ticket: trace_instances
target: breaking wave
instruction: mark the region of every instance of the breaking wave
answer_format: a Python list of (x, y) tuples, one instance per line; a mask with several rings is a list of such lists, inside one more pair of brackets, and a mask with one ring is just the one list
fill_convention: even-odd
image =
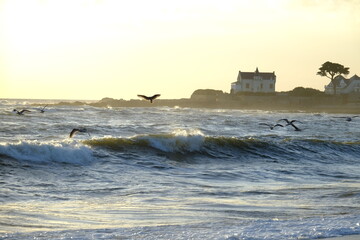
[(121, 152), (131, 151), (141, 155), (149, 154), (150, 151), (165, 153), (188, 154), (196, 154), (223, 159), (250, 159), (295, 160), (302, 160), (306, 159), (310, 160), (323, 159), (330, 161), (346, 160), (357, 161), (360, 154), (360, 142), (338, 142), (314, 139), (298, 139), (259, 137), (238, 137), (216, 136), (205, 136), (200, 130), (179, 130), (171, 133), (140, 135), (126, 138), (118, 137), (110, 137), (96, 138), (80, 141), (68, 141), (70, 140), (48, 142), (28, 141), (20, 141), (17, 143), (10, 143), (0, 144), (0, 155), (22, 161), (67, 163), (76, 164), (84, 164), (91, 163), (96, 157), (93, 151), (99, 150)]
[(66, 141), (62, 142), (51, 142), (43, 143), (36, 141), (20, 141), (20, 142), (11, 144), (9, 143), (4, 144), (0, 144), (0, 155), (22, 161), (43, 162), (72, 163), (70, 164), (86, 164), (93, 161), (93, 156), (92, 151), (89, 147), (73, 142)]
[(157, 151), (168, 153), (179, 153), (184, 154), (195, 153), (204, 154), (217, 157), (238, 156), (245, 158), (251, 156), (274, 159), (302, 159), (308, 155), (310, 159), (314, 157), (314, 153), (326, 156), (330, 154), (336, 159), (343, 157), (353, 159), (360, 153), (360, 142), (338, 142), (314, 139), (300, 139), (251, 137), (206, 136), (198, 130), (188, 131), (182, 130), (167, 134), (160, 134), (138, 135), (132, 137), (126, 138), (107, 137), (88, 140), (83, 141), (84, 144), (95, 148), (102, 148), (114, 151), (128, 151), (129, 149), (141, 152), (151, 149)]

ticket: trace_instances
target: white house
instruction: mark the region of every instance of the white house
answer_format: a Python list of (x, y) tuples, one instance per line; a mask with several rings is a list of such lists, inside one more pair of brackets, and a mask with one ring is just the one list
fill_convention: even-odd
[[(336, 93), (338, 94), (342, 94), (359, 93), (360, 95), (360, 77), (355, 74), (355, 75), (348, 79), (344, 77), (341, 75), (337, 76), (334, 80), (336, 83)], [(334, 90), (332, 82), (331, 82), (327, 85), (325, 85), (325, 93), (330, 94), (334, 94)]]
[(276, 78), (275, 72), (259, 72), (258, 68), (256, 68), (255, 72), (243, 72), (239, 71), (237, 79), (237, 81), (232, 83), (231, 86), (231, 93), (236, 94), (234, 93), (243, 92), (251, 92), (270, 93), (275, 92), (275, 88)]

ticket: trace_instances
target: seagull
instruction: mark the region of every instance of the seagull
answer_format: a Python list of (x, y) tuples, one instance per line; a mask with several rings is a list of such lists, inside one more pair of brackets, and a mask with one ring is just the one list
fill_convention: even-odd
[(158, 98), (160, 95), (161, 94), (156, 94), (150, 97), (143, 95), (137, 95), (137, 96), (142, 98), (146, 100), (147, 100), (151, 101), (149, 102), (152, 103), (154, 99)]
[(263, 123), (259, 123), (259, 125), (263, 125), (268, 126), (272, 131), (275, 127), (280, 126), (278, 127), (283, 127), (283, 125), (279, 124), (272, 125), (272, 124)]
[(43, 110), (49, 105), (45, 105), (40, 111), (42, 113), (46, 112)]
[(278, 120), (278, 122), (281, 121), (286, 121), (287, 125), (291, 125), (292, 123), (297, 122), (301, 123), (301, 122), (297, 120), (293, 120), (289, 121), (289, 120), (285, 118), (283, 119)]
[(82, 129), (74, 128), (70, 133), (69, 137), (71, 138), (78, 132), (87, 132), (87, 129), (83, 128)]
[(292, 125), (290, 126), (294, 127), (295, 131), (301, 131), (301, 129), (300, 129), (292, 123), (297, 122), (301, 123), (301, 122), (297, 120), (293, 120), (289, 121), (288, 119), (281, 119), (277, 121), (286, 121), (287, 123), (287, 125), (285, 126)]
[(353, 116), (351, 117), (333, 117), (336, 118), (344, 118), (345, 120), (350, 122), (351, 120), (352, 122), (352, 118), (360, 117), (358, 116)]
[(13, 109), (13, 112), (15, 112), (19, 115), (23, 115), (25, 111), (26, 112), (32, 112), (26, 109), (22, 109), (21, 111), (16, 110), (18, 109)]

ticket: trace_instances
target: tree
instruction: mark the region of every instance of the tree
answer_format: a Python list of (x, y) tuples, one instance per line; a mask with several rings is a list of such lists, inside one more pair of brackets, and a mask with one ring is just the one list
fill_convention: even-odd
[(334, 63), (327, 61), (320, 67), (318, 73), (317, 71), (317, 75), (324, 76), (330, 79), (333, 86), (334, 91), (334, 95), (336, 95), (336, 90), (337, 84), (335, 80), (335, 78), (343, 74), (347, 75), (349, 72), (349, 67), (344, 67), (343, 65), (336, 63)]
[(311, 88), (297, 87), (290, 91), (289, 90), (289, 95), (292, 96), (310, 97), (313, 96), (320, 96), (324, 94), (325, 93), (316, 89)]

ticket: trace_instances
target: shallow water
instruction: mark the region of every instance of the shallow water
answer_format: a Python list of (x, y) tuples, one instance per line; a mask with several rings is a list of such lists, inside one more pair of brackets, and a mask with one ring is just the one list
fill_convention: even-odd
[[(4, 239), (30, 239), (37, 238), (69, 239), (252, 239), (309, 239), (356, 234), (360, 234), (360, 117), (348, 122), (334, 114), (319, 113), (315, 114), (279, 112), (175, 108), (96, 108), (88, 106), (48, 106), (45, 113), (40, 113), (41, 105), (28, 105), (32, 102), (1, 100), (0, 105), (0, 117), (2, 125), (0, 129), (0, 237)], [(281, 118), (296, 119), (302, 122), (294, 122), (303, 131), (296, 131), (290, 126), (271, 129), (258, 123), (276, 123)], [(72, 128), (87, 128), (87, 133), (77, 133), (73, 139), (68, 137)], [(13, 108), (19, 109), (28, 107), (33, 112), (23, 115), (12, 113)]]

